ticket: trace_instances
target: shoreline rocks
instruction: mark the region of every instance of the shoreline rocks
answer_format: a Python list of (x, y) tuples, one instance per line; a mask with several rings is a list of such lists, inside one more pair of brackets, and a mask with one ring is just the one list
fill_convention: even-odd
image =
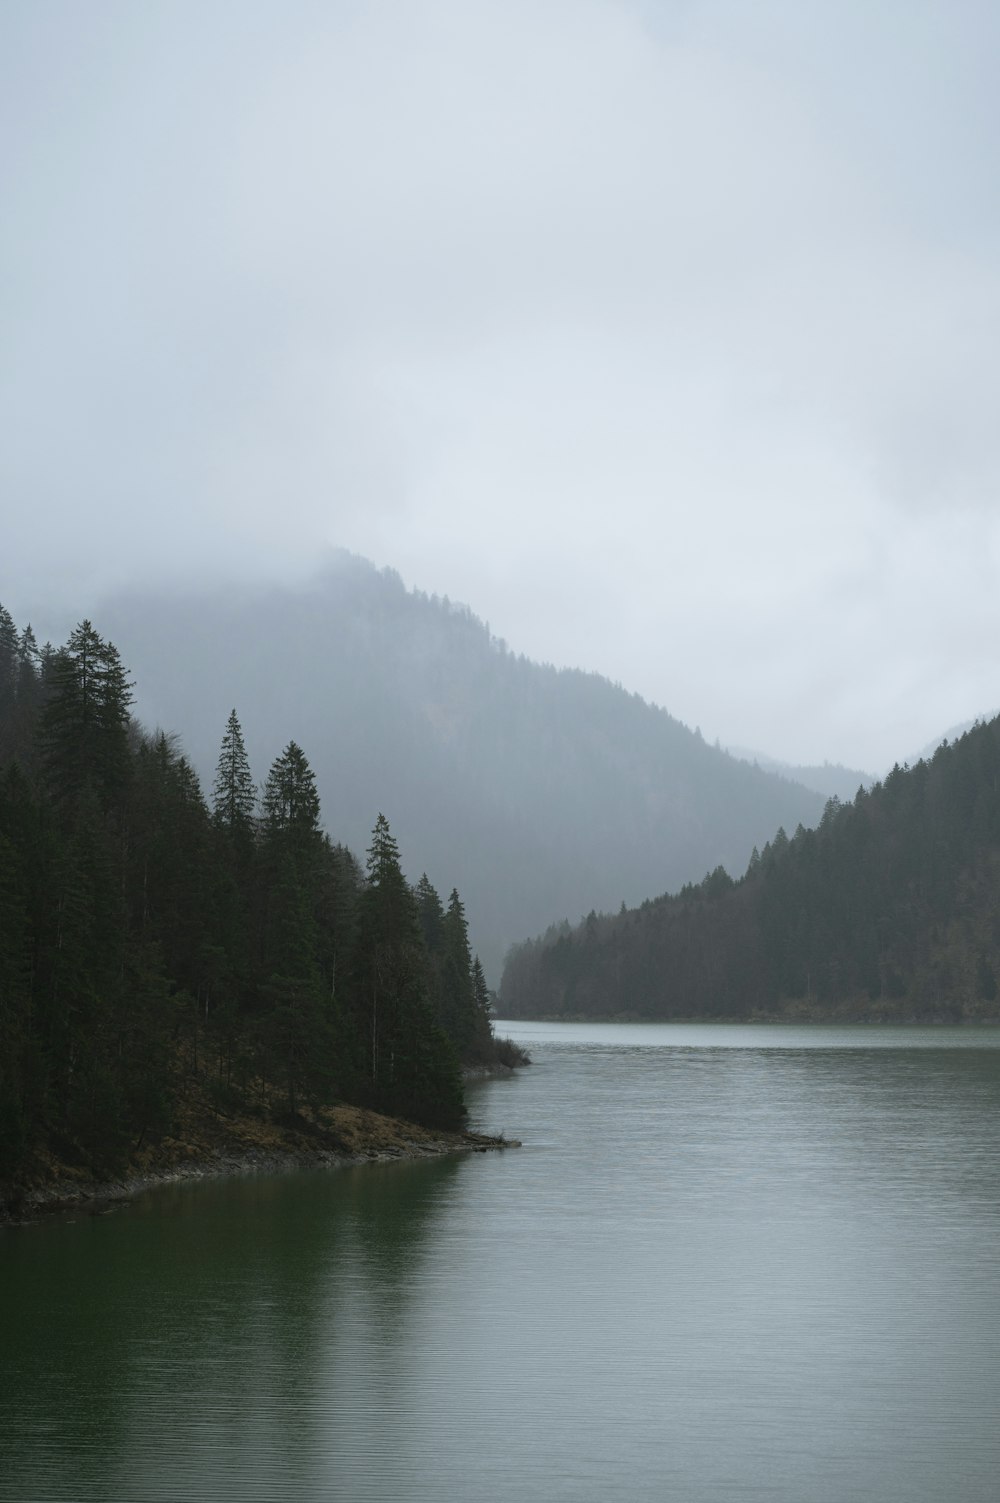
[(117, 1177), (101, 1178), (73, 1171), (67, 1166), (53, 1166), (51, 1173), (28, 1184), (0, 1185), (0, 1226), (23, 1225), (60, 1212), (86, 1210), (91, 1214), (102, 1214), (148, 1190), (187, 1180), (258, 1174), (277, 1174), (306, 1169), (335, 1169), (419, 1159), (452, 1153), (493, 1151), (522, 1146), (518, 1141), (476, 1133), (438, 1133), (371, 1113), (343, 1108), (334, 1110), (352, 1115), (357, 1132), (350, 1147), (297, 1144), (223, 1145), (192, 1151), (178, 1143), (175, 1156), (148, 1167), (134, 1168)]

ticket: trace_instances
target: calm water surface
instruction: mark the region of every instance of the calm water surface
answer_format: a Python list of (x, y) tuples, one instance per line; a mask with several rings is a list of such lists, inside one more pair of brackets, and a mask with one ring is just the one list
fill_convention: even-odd
[(685, 1503), (757, 1498), (772, 1503), (995, 1503), (1000, 1485), (1000, 1031), (511, 1024), (537, 1062), (514, 1079), (476, 1087), (472, 1105), (478, 1124), (524, 1139), (521, 1151), (345, 1171), (196, 1184), (149, 1193), (117, 1213), (7, 1230), (0, 1235), (0, 1500), (359, 1500), (676, 1500)]

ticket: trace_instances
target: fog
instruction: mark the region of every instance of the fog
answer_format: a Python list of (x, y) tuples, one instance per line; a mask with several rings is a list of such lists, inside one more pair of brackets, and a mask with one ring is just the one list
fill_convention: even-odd
[(172, 580), (306, 578), (340, 545), (399, 570), (408, 584), (468, 602), (517, 652), (604, 672), (713, 738), (800, 762), (835, 760), (877, 771), (996, 702), (1000, 543), (998, 95), (994, 84), (1000, 17), (987, 3), (916, 3), (895, 7), (584, 0), (394, 3), (23, 3), (0, 9), (0, 298), (0, 479), (4, 508), (0, 601), (55, 632), (121, 586)]

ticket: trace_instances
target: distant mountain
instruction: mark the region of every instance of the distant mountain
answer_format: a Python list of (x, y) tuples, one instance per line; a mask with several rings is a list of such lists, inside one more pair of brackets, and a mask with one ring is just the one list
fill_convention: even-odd
[(869, 787), (875, 780), (872, 774), (838, 764), (829, 763), (800, 765), (787, 763), (753, 750), (732, 746), (727, 749), (730, 755), (782, 776), (822, 795), (824, 799), (835, 797), (843, 801), (853, 799), (859, 787)]
[(651, 1019), (773, 1016), (950, 1021), (1000, 1018), (1000, 719), (976, 727), (909, 770), (897, 768), (847, 805), (828, 804), (819, 827), (789, 837), (780, 829), (736, 883), (721, 869), (697, 885), (616, 915), (592, 915), (573, 929), (566, 923), (510, 952), (502, 980), (500, 1006), (502, 1016), (631, 1016)]
[(514, 655), (465, 607), (407, 590), (396, 574), (340, 554), (323, 574), (304, 589), (246, 587), (115, 597), (94, 614), (137, 680), (137, 713), (144, 723), (182, 731), (184, 745), (209, 791), (228, 712), (236, 705), (258, 783), (288, 738), (301, 745), (316, 773), (326, 827), (362, 854), (378, 811), (386, 813), (414, 880), (425, 869), (433, 883), (457, 883), (473, 924), (472, 940), (494, 980), (508, 944), (560, 917), (621, 904), (698, 878), (720, 864), (738, 872), (777, 825), (813, 824), (822, 813), (822, 797), (771, 773), (736, 761), (664, 712), (596, 674), (551, 668)]

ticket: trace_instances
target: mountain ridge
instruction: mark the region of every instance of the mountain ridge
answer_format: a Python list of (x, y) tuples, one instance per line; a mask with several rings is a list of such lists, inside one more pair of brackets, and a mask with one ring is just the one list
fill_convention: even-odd
[(384, 809), (412, 863), (407, 875), (456, 880), (476, 921), (475, 945), (495, 977), (508, 944), (568, 913), (640, 901), (646, 893), (697, 879), (720, 863), (738, 870), (778, 824), (814, 823), (822, 815), (822, 796), (729, 757), (668, 713), (595, 673), (554, 667), (511, 652), (468, 607), (406, 588), (397, 573), (341, 553), (307, 585), (203, 587), (111, 596), (98, 615), (138, 682), (137, 712), (144, 723), (183, 728), (184, 744), (203, 781), (211, 779), (226, 718), (235, 702), (258, 779), (277, 752), (276, 727), (303, 746), (316, 773), (328, 822), (354, 850), (362, 848), (374, 810)]
[(510, 951), (502, 980), (499, 1003), (505, 1017), (629, 1016), (652, 1020), (699, 1018), (789, 1018), (849, 1021), (989, 1021), (997, 1019), (1000, 993), (1000, 923), (996, 917), (1000, 870), (1000, 719), (980, 723), (911, 768), (894, 767), (886, 777), (845, 804), (831, 798), (818, 828), (789, 835), (780, 827), (736, 882), (720, 867), (703, 881), (614, 914), (592, 914), (579, 926), (562, 923)]

